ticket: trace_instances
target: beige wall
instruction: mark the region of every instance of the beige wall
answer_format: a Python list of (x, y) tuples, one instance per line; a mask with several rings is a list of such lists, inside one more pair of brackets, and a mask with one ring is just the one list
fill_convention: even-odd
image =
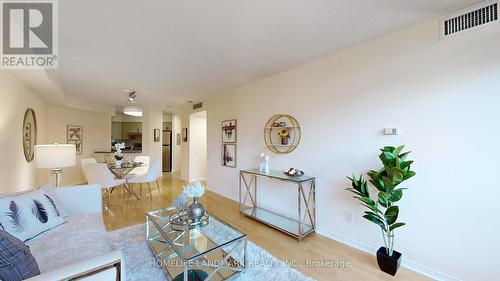
[[(189, 134), (190, 128), (189, 120), (190, 108), (188, 107), (183, 107), (179, 113), (181, 141), (180, 156), (181, 154), (180, 165), (180, 178), (185, 181), (189, 182), (190, 174), (189, 168), (190, 166), (189, 162), (190, 158)], [(182, 136), (182, 130), (187, 127), (188, 133), (188, 142), (184, 142)]]
[[(204, 102), (208, 118), (208, 185), (211, 190), (238, 201), (238, 170), (258, 167), (259, 155), (263, 151), (271, 155), (271, 168), (275, 170), (297, 167), (317, 177), (317, 192), (318, 232), (373, 254), (383, 243), (378, 227), (361, 218), (364, 210), (344, 189), (350, 186), (346, 177), (380, 167), (377, 150), (384, 145), (407, 144), (417, 175), (404, 186), (408, 188), (401, 202), (400, 220), (408, 225), (396, 231), (395, 249), (403, 253), (403, 265), (441, 280), (487, 280), (500, 274), (498, 236), (500, 232), (499, 209), (495, 203), (500, 194), (497, 182), (500, 132), (500, 25), (496, 24), (444, 40), (439, 40), (439, 21), (433, 20), (326, 58), (210, 98)], [(295, 116), (302, 126), (302, 142), (295, 152), (285, 155), (272, 154), (266, 147), (263, 136), (265, 122), (275, 113), (286, 113)], [(238, 169), (220, 166), (221, 121), (234, 118), (238, 121)], [(281, 212), (294, 209), (297, 200), (296, 189), (276, 185), (260, 189), (261, 195), (257, 201), (266, 207)], [(400, 136), (386, 136), (380, 132), (386, 127), (400, 128)], [(346, 220), (346, 211), (354, 213), (352, 224)]]
[(172, 117), (172, 140), (173, 156), (172, 171), (175, 172), (179, 172), (181, 169), (182, 143), (182, 136), (181, 139), (181, 143), (177, 144), (177, 134), (181, 134), (181, 120), (178, 114), (173, 114)]
[(85, 179), (81, 170), (80, 159), (85, 158), (94, 157), (94, 151), (101, 150), (110, 150), (111, 136), (111, 116), (109, 115), (93, 112), (73, 109), (54, 107), (49, 106), (47, 110), (47, 143), (66, 143), (66, 125), (74, 125), (83, 126), (83, 155), (77, 155), (77, 162), (75, 167), (64, 168), (61, 181), (61, 185), (69, 185), (85, 183)]
[(160, 166), (161, 168), (162, 152), (162, 139), (161, 141), (162, 134), (160, 134), (160, 141), (155, 143), (154, 138), (154, 129), (162, 129), (162, 111), (160, 108), (152, 107), (145, 107), (143, 114), (143, 153), (141, 154), (150, 156), (150, 161), (151, 165), (156, 160), (160, 161)]
[(27, 108), (33, 108), (35, 112), (37, 120), (38, 136), (38, 143), (42, 143), (45, 141), (46, 119), (47, 117), (45, 104), (30, 90), (25, 87), (7, 71), (0, 71), (0, 144), (2, 161), (0, 161), (0, 178), (1, 180), (0, 193), (8, 193), (21, 191), (29, 189), (36, 185), (46, 183), (48, 179), (42, 171), (35, 169), (33, 161), (29, 163), (25, 160), (22, 142), (22, 130), (24, 114)]

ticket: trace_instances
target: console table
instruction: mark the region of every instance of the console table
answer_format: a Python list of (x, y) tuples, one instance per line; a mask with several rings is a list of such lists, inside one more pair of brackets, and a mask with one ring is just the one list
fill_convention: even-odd
[[(271, 171), (268, 173), (262, 173), (257, 169), (251, 170), (240, 170), (239, 189), (239, 208), (241, 213), (297, 238), (299, 242), (307, 235), (315, 231), (316, 225), (315, 198), (315, 177), (305, 175), (297, 177), (288, 176), (279, 171)], [(258, 206), (257, 201), (257, 179), (259, 177), (291, 183), (297, 186), (298, 203), (297, 218), (291, 218), (269, 211)]]

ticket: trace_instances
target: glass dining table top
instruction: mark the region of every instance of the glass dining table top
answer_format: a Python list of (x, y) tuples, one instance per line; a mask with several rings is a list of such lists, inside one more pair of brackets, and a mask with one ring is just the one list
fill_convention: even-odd
[(113, 164), (107, 164), (108, 169), (118, 178), (120, 179), (124, 177), (128, 174), (134, 169), (136, 168), (145, 166), (146, 165), (142, 162), (125, 162), (118, 166), (119, 165)]
[(193, 229), (187, 229), (180, 231), (174, 228), (170, 221), (170, 217), (178, 210), (174, 207), (164, 209), (150, 212), (147, 213), (147, 218), (148, 224), (153, 224), (147, 227), (154, 227), (157, 234), (154, 238), (157, 242), (168, 243), (183, 260), (191, 260), (203, 255), (215, 249), (222, 247), (235, 241), (247, 237), (245, 234), (211, 214), (209, 215), (210, 219), (207, 225)]

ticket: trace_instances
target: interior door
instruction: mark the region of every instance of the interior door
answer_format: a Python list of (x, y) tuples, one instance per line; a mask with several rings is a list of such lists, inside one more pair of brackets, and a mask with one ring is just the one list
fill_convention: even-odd
[(172, 139), (172, 135), (171, 131), (165, 130), (163, 131), (162, 144), (162, 162), (163, 172), (171, 172), (172, 168), (172, 145), (171, 147)]

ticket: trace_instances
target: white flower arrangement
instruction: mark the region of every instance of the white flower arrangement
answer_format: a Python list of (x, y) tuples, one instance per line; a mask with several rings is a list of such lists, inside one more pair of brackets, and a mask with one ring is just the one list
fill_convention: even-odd
[(178, 209), (183, 209), (187, 206), (188, 202), (188, 196), (186, 194), (182, 193), (173, 201), (174, 208), (175, 206)]
[(115, 153), (117, 154), (121, 154), (121, 150), (124, 149), (125, 149), (125, 143), (117, 143), (114, 146), (116, 151)]
[(183, 191), (183, 195), (184, 194), (189, 197), (202, 197), (205, 191), (205, 187), (201, 185), (202, 184), (198, 181), (194, 183), (195, 184), (185, 186)]
[(116, 143), (114, 146), (115, 150), (114, 157), (115, 155), (115, 159), (120, 160), (123, 158), (122, 153), (122, 149), (125, 149), (125, 143)]

